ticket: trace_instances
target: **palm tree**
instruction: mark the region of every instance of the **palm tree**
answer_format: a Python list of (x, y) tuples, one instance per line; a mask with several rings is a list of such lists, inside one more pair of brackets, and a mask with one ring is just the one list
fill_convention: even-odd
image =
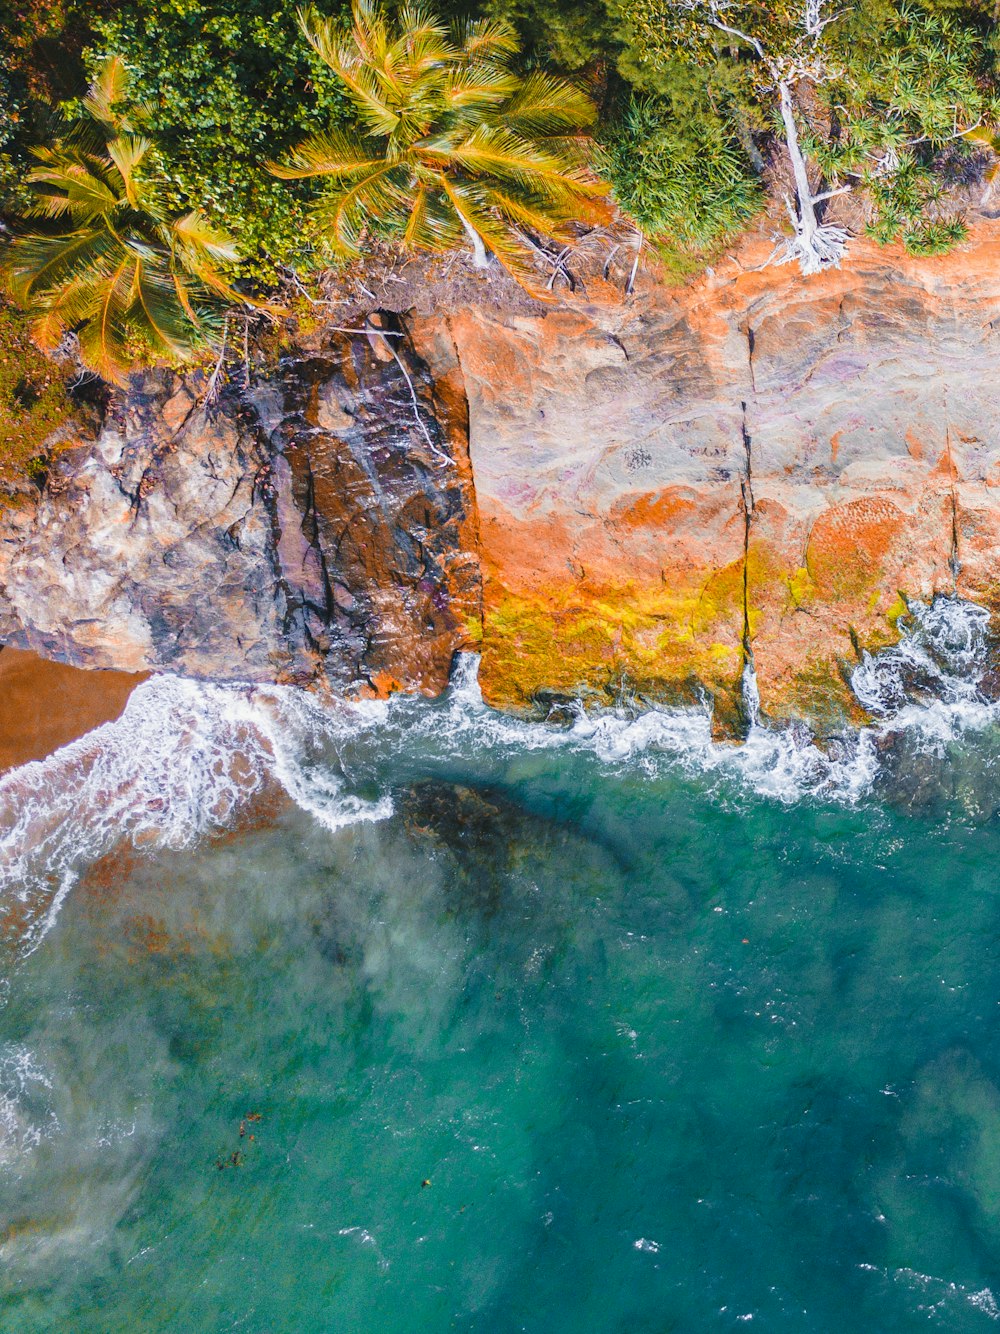
[(155, 181), (141, 172), (154, 146), (116, 108), (125, 92), (125, 70), (117, 56), (105, 62), (83, 103), (84, 115), (63, 140), (33, 152), (39, 163), (26, 177), (38, 196), (28, 215), (53, 224), (14, 238), (2, 258), (3, 273), (11, 293), (33, 317), (32, 332), (42, 348), (53, 349), (67, 332), (77, 332), (82, 362), (111, 382), (121, 383), (136, 361), (157, 358), (185, 362), (213, 338), (213, 314), (223, 301), (238, 299), (219, 266), (239, 259), (232, 239), (211, 227), (203, 213), (196, 209), (176, 217), (165, 207)]
[(303, 31), (319, 57), (340, 79), (358, 114), (363, 134), (351, 136), (334, 128), (306, 139), (282, 164), (268, 164), (275, 174), (286, 179), (325, 177), (328, 183), (312, 213), (319, 233), (333, 254), (344, 257), (359, 256), (365, 235), (395, 235), (405, 247), (439, 251), (470, 243), (478, 267), (486, 265), (489, 251), (521, 282), (530, 287), (529, 248), (520, 229), (565, 239), (567, 222), (587, 211), (607, 189), (588, 172), (579, 131), (594, 119), (594, 107), (587, 97), (567, 82), (537, 71), (521, 78), (509, 68), (518, 41), (507, 23), (480, 19), (447, 28), (433, 13), (420, 7), (404, 6), (394, 30), (377, 0), (354, 0), (352, 26), (348, 32), (308, 11), (299, 16)]

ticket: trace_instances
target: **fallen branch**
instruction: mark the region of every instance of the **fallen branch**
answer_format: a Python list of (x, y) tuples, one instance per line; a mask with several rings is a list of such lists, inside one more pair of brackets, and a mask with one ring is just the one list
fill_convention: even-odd
[(228, 311), (223, 318), (222, 340), (219, 355), (207, 386), (202, 402), (206, 406), (210, 403), (216, 392), (221, 381), (227, 350), (227, 343), (229, 316)]
[(637, 274), (641, 253), (645, 238), (643, 233), (640, 230), (637, 234), (638, 239), (636, 249), (635, 259), (625, 288), (625, 297), (631, 296)]
[(452, 462), (451, 458), (436, 445), (420, 413), (419, 402), (412, 380), (395, 348), (389, 340), (389, 335), (398, 337), (403, 335), (389, 331), (384, 331), (366, 321), (367, 328), (361, 332), (381, 337), (385, 340), (386, 345), (406, 381), (411, 397), (415, 421), (432, 453), (448, 465)]

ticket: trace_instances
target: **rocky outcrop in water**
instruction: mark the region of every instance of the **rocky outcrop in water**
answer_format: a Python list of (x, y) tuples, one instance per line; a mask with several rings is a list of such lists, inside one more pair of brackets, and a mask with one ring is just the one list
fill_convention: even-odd
[(1000, 609), (1000, 230), (983, 223), (973, 244), (945, 258), (919, 260), (856, 242), (846, 268), (805, 281), (793, 268), (765, 268), (767, 241), (752, 242), (694, 284), (672, 289), (648, 278), (632, 299), (591, 275), (561, 304), (467, 302), (459, 309), (375, 315), (369, 334), (329, 332), (255, 366), (251, 384), (205, 400), (204, 381), (148, 376), (109, 408), (99, 429), (59, 460), (39, 499), (6, 514), (0, 546), (0, 639), (78, 664), (261, 681), (323, 679), (346, 694), (441, 690), (456, 649), (481, 646), (483, 692), (497, 706), (544, 711), (568, 695), (597, 703), (714, 699), (720, 730), (738, 730), (742, 669), (752, 655), (764, 715), (831, 729), (863, 714), (846, 682), (863, 649), (893, 643), (906, 602), (948, 592)]
[(409, 346), (397, 321), (386, 320), (384, 334), (330, 334), (307, 349), (285, 352), (244, 391), (237, 385), (210, 397), (205, 380), (151, 375), (136, 381), (126, 399), (113, 399), (95, 436), (60, 456), (37, 504), (8, 511), (0, 551), (0, 639), (82, 666), (165, 670), (195, 676), (253, 681), (325, 679), (334, 689), (354, 694), (443, 689), (455, 649), (468, 642), (467, 622), (479, 623), (479, 591), (464, 417)]

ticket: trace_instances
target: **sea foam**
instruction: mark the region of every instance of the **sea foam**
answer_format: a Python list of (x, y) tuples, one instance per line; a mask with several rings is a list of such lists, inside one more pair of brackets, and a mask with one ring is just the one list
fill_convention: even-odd
[(126, 841), (138, 847), (178, 849), (228, 825), (269, 780), (284, 789), (290, 798), (331, 831), (359, 820), (381, 819), (392, 810), (388, 797), (370, 802), (346, 790), (342, 778), (322, 757), (323, 744), (348, 730), (354, 733), (379, 719), (363, 706), (327, 708), (312, 694), (291, 688), (218, 685), (159, 675), (137, 686), (119, 720), (103, 725), (43, 760), (20, 767), (0, 779), (0, 911), (17, 937), (19, 954), (30, 953), (49, 929), (80, 870)]
[[(989, 613), (957, 598), (938, 597), (931, 605), (912, 604), (898, 646), (862, 656), (851, 685), (873, 723), (818, 744), (803, 725), (769, 726), (751, 706), (749, 734), (741, 745), (713, 742), (709, 708), (588, 711), (578, 706), (569, 722), (533, 722), (498, 713), (484, 704), (477, 681), (478, 658), (461, 654), (446, 698), (436, 702), (401, 696), (386, 702), (344, 703), (300, 688), (203, 683), (170, 676), (155, 676), (135, 689), (122, 716), (48, 757), (15, 770), (0, 780), (0, 907), (8, 943), (22, 957), (38, 946), (82, 870), (124, 842), (149, 850), (181, 848), (228, 826), (266, 784), (274, 785), (331, 832), (353, 823), (383, 819), (392, 813), (392, 759), (405, 753), (418, 767), (465, 759), (479, 750), (515, 754), (551, 748), (588, 755), (604, 768), (653, 777), (678, 769), (789, 804), (810, 797), (856, 804), (872, 791), (887, 742), (900, 733), (919, 748), (938, 752), (963, 733), (1000, 722), (1000, 707), (981, 688), (990, 660)], [(752, 666), (743, 680), (750, 706), (757, 698)], [(366, 779), (364, 796), (357, 790), (359, 773)]]

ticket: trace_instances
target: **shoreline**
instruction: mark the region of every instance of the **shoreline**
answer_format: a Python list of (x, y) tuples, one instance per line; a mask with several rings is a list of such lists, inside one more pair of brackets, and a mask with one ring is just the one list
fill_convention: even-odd
[(44, 659), (32, 652), (4, 646), (0, 650), (0, 749), (0, 772), (6, 772), (34, 760), (40, 760), (97, 727), (121, 716), (132, 690), (149, 675), (106, 670), (88, 670)]

